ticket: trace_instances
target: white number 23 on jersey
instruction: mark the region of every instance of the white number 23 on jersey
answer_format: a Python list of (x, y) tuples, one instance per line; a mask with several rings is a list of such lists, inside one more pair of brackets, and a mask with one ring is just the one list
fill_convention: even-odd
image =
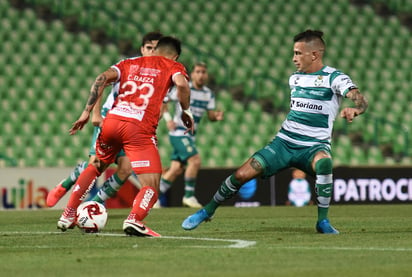
[[(119, 105), (125, 105), (129, 106), (134, 109), (140, 110), (142, 111), (146, 109), (149, 103), (150, 98), (153, 96), (154, 92), (154, 87), (152, 84), (146, 83), (142, 83), (142, 84), (138, 86), (134, 81), (128, 81), (124, 82), (121, 88), (126, 89), (123, 94), (118, 95), (119, 101)], [(137, 101), (132, 102), (126, 101), (123, 99), (127, 96), (135, 94), (135, 93), (139, 93), (139, 97)]]

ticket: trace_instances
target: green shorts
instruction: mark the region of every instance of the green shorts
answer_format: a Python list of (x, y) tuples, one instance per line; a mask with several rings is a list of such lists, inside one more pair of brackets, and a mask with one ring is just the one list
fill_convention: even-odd
[[(101, 129), (100, 127), (94, 127), (94, 129), (91, 144), (89, 151), (89, 156), (95, 156), (96, 154), (95, 145), (96, 147), (96, 142), (97, 138), (100, 133)], [(118, 157), (122, 157), (126, 155), (123, 149), (117, 154), (116, 158), (116, 162)]]
[(189, 136), (169, 136), (170, 142), (173, 148), (173, 152), (171, 156), (171, 160), (173, 160), (181, 162), (185, 164), (189, 158), (197, 154), (198, 154), (198, 152), (195, 143), (194, 138)]
[(311, 176), (315, 176), (315, 173), (312, 168), (311, 164), (315, 154), (320, 151), (324, 151), (331, 154), (330, 145), (322, 143), (311, 146), (305, 146), (294, 144), (278, 137), (275, 137), (269, 144), (252, 155), (262, 166), (264, 170), (262, 176), (265, 178), (269, 177), (286, 168), (294, 167), (302, 170)]

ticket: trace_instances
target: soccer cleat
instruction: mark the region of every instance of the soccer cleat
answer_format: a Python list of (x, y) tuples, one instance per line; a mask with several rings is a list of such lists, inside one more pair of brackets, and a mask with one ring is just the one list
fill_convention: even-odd
[(130, 219), (128, 219), (124, 221), (123, 225), (123, 229), (126, 234), (130, 236), (140, 236), (157, 237), (161, 237), (161, 235), (155, 232), (141, 222), (136, 220)]
[(57, 228), (64, 232), (68, 229), (72, 229), (75, 227), (76, 221), (76, 209), (72, 208), (66, 208), (62, 215), (58, 221), (57, 224)]
[(54, 188), (48, 193), (46, 201), (46, 205), (49, 207), (51, 207), (55, 206), (60, 199), (66, 194), (67, 190), (67, 189), (62, 186), (62, 182), (66, 179), (64, 179)]
[(317, 222), (316, 227), (316, 229), (318, 233), (329, 234), (339, 234), (339, 231), (334, 228), (330, 223), (328, 219), (324, 219), (322, 220)]
[(210, 221), (212, 217), (213, 216), (209, 215), (205, 209), (200, 209), (195, 213), (191, 215), (184, 220), (182, 224), (182, 228), (186, 230), (190, 230), (194, 229), (204, 221)]
[(202, 208), (202, 206), (198, 201), (195, 196), (190, 196), (192, 197), (183, 197), (182, 202), (183, 206), (186, 206), (192, 208)]

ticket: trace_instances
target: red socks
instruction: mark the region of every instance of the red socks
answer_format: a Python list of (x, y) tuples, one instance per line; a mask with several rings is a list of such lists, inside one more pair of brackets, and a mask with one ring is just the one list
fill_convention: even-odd
[(158, 194), (156, 190), (153, 188), (149, 186), (144, 186), (139, 192), (136, 196), (133, 203), (133, 207), (130, 213), (129, 217), (134, 215), (134, 218), (139, 221), (142, 221), (148, 214), (150, 210), (156, 202), (158, 198)]
[[(71, 195), (68, 203), (66, 208), (72, 208), (76, 209), (80, 204), (93, 185), (93, 180), (101, 174), (93, 165), (89, 164), (87, 168), (82, 172), (74, 186), (73, 191)], [(153, 188), (149, 186), (144, 186), (139, 192), (136, 196), (133, 203), (133, 207), (128, 218), (131, 219), (132, 216), (136, 220), (141, 221), (147, 216), (150, 210), (154, 205), (158, 199), (158, 192)]]
[(94, 184), (94, 182), (93, 182), (96, 177), (100, 176), (100, 172), (93, 165), (89, 164), (87, 168), (83, 171), (74, 185), (73, 190), (68, 203), (66, 207), (78, 209), (77, 208), (83, 200), (86, 195)]

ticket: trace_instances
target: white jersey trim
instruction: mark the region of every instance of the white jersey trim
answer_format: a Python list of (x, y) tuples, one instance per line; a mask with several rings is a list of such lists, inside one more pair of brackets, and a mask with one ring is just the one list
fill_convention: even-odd
[(115, 67), (114, 65), (110, 67), (114, 69), (117, 71), (118, 75), (118, 76), (115, 82), (117, 83), (120, 79), (121, 78), (121, 74), (120, 69), (116, 66)]
[(307, 125), (302, 124), (292, 121), (286, 119), (282, 125), (282, 126), (286, 131), (290, 131), (296, 133), (305, 135), (313, 138), (319, 140), (330, 140), (330, 129), (328, 128), (313, 128)]
[[(293, 139), (283, 133), (279, 132), (276, 136), (292, 143), (299, 145), (307, 146), (309, 147), (320, 144), (324, 144), (323, 143), (312, 141), (302, 141)], [(325, 145), (327, 145), (326, 143)]]

